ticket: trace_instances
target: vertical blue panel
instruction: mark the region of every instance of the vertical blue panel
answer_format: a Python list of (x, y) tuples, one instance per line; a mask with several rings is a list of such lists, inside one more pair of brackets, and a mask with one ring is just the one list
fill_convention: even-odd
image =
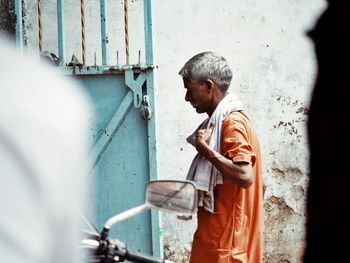
[(153, 47), (152, 20), (152, 13), (151, 0), (144, 0), (144, 17), (145, 37), (145, 41), (146, 49), (145, 47), (146, 53), (146, 64), (148, 65), (152, 65), (153, 63)]
[(107, 65), (108, 63), (107, 51), (107, 47), (108, 39), (106, 26), (107, 22), (106, 0), (100, 0), (100, 6), (101, 24), (101, 36), (102, 54), (102, 63), (103, 65)]
[(124, 84), (124, 79), (123, 75), (92, 75), (88, 76), (83, 76), (77, 77), (78, 79), (83, 85), (85, 89), (90, 96), (94, 107), (95, 123), (94, 127), (91, 127), (90, 132), (94, 142), (96, 143), (100, 137), (101, 137), (109, 123), (113, 117), (119, 106), (122, 102), (129, 90)]
[[(152, 13), (151, 0), (144, 0), (144, 21), (145, 39), (146, 61), (146, 65), (153, 65), (153, 45), (152, 22)], [(148, 126), (149, 164), (149, 172), (150, 180), (157, 180), (157, 165), (156, 132), (156, 117), (154, 113), (153, 116), (148, 122)], [(162, 240), (160, 236), (160, 231), (161, 217), (157, 211), (151, 211), (152, 223), (152, 251), (155, 256), (162, 257), (163, 255), (163, 244)], [(155, 112), (155, 104), (154, 100), (155, 96), (154, 89), (154, 73), (152, 69), (147, 72), (147, 82), (146, 87), (147, 93), (150, 99), (150, 105), (153, 112)]]
[[(98, 184), (100, 189), (107, 190), (99, 194), (99, 199), (97, 213), (97, 221), (104, 222), (110, 217), (118, 212), (124, 211), (131, 208), (144, 203), (144, 195), (145, 187), (148, 182), (148, 149), (146, 128), (146, 123), (141, 120), (137, 109), (133, 108), (126, 118), (103, 155), (101, 157), (97, 168), (99, 176)], [(152, 252), (152, 231), (150, 221), (150, 213), (146, 212), (122, 222), (111, 229), (111, 236), (121, 239), (128, 244), (130, 248), (137, 250), (145, 251), (150, 255)]]
[(22, 16), (22, 1), (20, 0), (15, 0), (15, 5), (16, 23), (16, 43), (18, 48), (22, 51), (23, 49), (23, 35)]
[[(156, 114), (154, 114), (155, 110), (154, 91), (154, 82), (153, 71), (147, 72), (147, 93), (150, 99), (149, 103), (151, 108), (153, 112), (152, 118), (148, 121), (148, 125), (147, 129), (148, 133), (148, 143), (149, 165), (149, 172), (150, 180), (155, 180), (158, 178), (157, 173), (157, 161), (156, 128)], [(156, 210), (151, 211), (152, 219), (152, 246), (153, 244), (152, 251), (153, 255), (159, 257), (163, 257), (163, 244), (162, 240), (160, 236), (160, 231), (161, 219), (160, 215)]]
[(58, 45), (59, 65), (62, 66), (63, 66), (65, 62), (64, 63), (65, 55), (65, 50), (64, 45), (65, 39), (64, 28), (64, 24), (63, 5), (63, 0), (57, 0), (57, 16), (58, 36)]
[(98, 140), (95, 145), (90, 155), (90, 159), (92, 162), (92, 169), (96, 165), (105, 150), (109, 145), (113, 137), (129, 112), (132, 106), (133, 98), (132, 91), (129, 91), (123, 99), (111, 120)]
[[(120, 106), (131, 90), (124, 85), (124, 75), (96, 75), (92, 76), (81, 76), (79, 78), (92, 100), (96, 117), (95, 124), (90, 131), (95, 142), (99, 141), (103, 136), (113, 136), (100, 157), (98, 162), (88, 180), (88, 184), (94, 186), (89, 194), (89, 205), (94, 207), (95, 211), (92, 216), (94, 223), (100, 231), (107, 219), (114, 215), (144, 203), (144, 192), (149, 179), (150, 164), (149, 153), (148, 123), (139, 117), (139, 109), (133, 107), (133, 103), (127, 111), (126, 117), (116, 130), (114, 135), (106, 133), (106, 129), (113, 119)], [(112, 238), (117, 238), (127, 244), (131, 249), (151, 255), (154, 251), (153, 236), (153, 224), (150, 212), (144, 212), (112, 227), (110, 234)], [(159, 243), (155, 250), (159, 250)]]

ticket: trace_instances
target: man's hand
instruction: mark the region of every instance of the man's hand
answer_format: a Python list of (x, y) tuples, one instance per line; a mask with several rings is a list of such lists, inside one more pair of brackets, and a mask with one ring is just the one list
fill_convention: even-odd
[(196, 149), (201, 156), (206, 157), (206, 158), (211, 156), (212, 151), (209, 146), (208, 144), (214, 129), (215, 125), (215, 123), (213, 122), (211, 122), (210, 127), (206, 129), (202, 129), (198, 130), (197, 135)]

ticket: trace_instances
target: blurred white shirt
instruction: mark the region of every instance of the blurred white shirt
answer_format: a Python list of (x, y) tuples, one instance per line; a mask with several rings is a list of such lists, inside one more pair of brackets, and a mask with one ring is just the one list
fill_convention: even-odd
[(45, 263), (58, 262), (62, 263), (77, 262), (77, 247), (79, 236), (79, 222), (84, 200), (84, 186), (83, 181), (87, 170), (88, 134), (91, 116), (89, 100), (77, 84), (62, 76), (57, 75), (52, 68), (45, 67), (22, 57), (9, 46), (0, 43), (0, 262), (16, 262)]

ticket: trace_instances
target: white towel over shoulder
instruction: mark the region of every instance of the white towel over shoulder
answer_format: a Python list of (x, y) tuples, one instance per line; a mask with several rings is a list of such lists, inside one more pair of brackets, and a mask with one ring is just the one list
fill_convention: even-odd
[[(186, 179), (194, 182), (199, 190), (198, 206), (202, 206), (206, 210), (210, 212), (214, 212), (214, 199), (213, 190), (216, 185), (223, 183), (222, 175), (208, 160), (198, 154), (194, 158), (187, 175)], [(209, 146), (221, 154), (221, 136), (222, 122), (231, 112), (243, 110), (243, 105), (236, 97), (230, 94), (227, 94), (218, 105), (210, 118), (208, 118), (196, 129), (194, 133), (187, 138), (187, 142), (196, 147), (196, 140), (198, 129), (208, 129), (212, 120), (215, 124), (213, 132), (209, 141)]]

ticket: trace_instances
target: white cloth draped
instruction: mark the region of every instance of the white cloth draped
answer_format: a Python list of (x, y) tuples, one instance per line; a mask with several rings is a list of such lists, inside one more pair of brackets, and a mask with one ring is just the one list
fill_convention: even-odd
[[(197, 187), (199, 196), (198, 201), (198, 206), (204, 207), (204, 209), (210, 212), (214, 212), (214, 199), (213, 190), (216, 185), (223, 183), (222, 175), (207, 159), (197, 154), (194, 158), (187, 175), (186, 179), (194, 182)], [(201, 129), (205, 129), (209, 128), (211, 123), (214, 122), (215, 126), (208, 145), (217, 152), (221, 153), (221, 145), (222, 123), (225, 118), (232, 112), (237, 111), (243, 111), (243, 104), (234, 96), (228, 93), (219, 103), (211, 117), (208, 117), (186, 140), (196, 148), (197, 131)]]

